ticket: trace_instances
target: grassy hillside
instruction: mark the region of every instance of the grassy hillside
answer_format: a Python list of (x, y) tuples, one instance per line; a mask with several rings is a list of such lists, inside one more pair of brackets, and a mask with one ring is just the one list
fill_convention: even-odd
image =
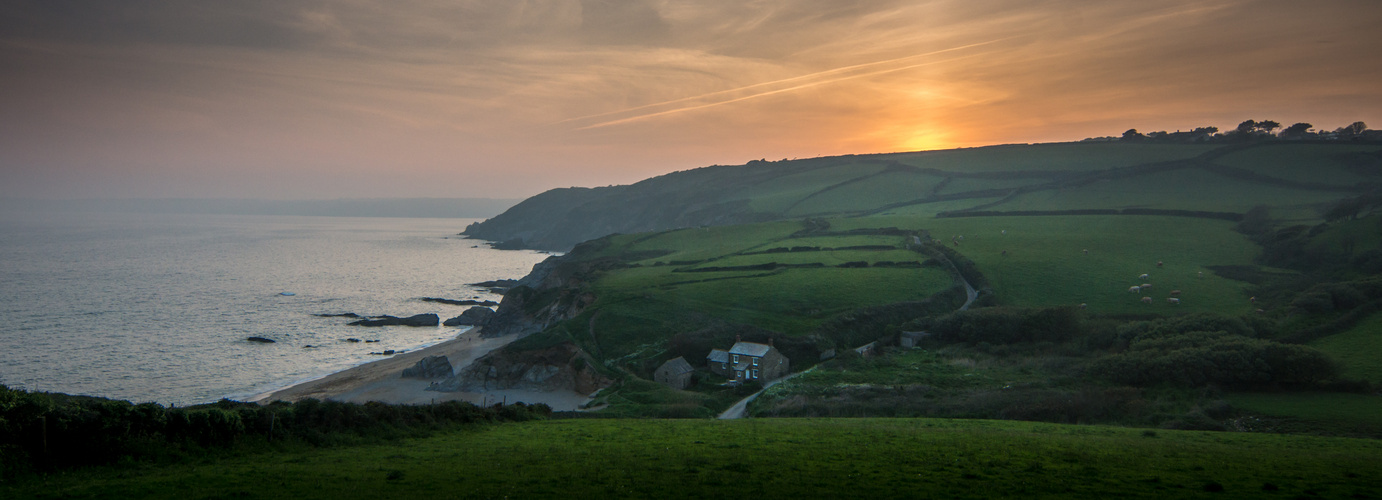
[(1162, 431), (1017, 422), (911, 419), (799, 419), (726, 421), (560, 420), (496, 426), (386, 445), (298, 451), (210, 460), (195, 464), (83, 470), (0, 487), (5, 498), (425, 498), (657, 497), (661, 496), (720, 497), (748, 494), (771, 498), (865, 497), (1022, 498), (1244, 498), (1283, 497), (1370, 498), (1382, 495), (1382, 477), (1375, 473), (1375, 464), (1382, 459), (1382, 443), (1372, 440), (1253, 434)]
[(553, 190), (525, 201), (506, 213), (468, 228), (464, 234), (519, 246), (564, 250), (579, 242), (614, 233), (634, 233), (709, 225), (726, 225), (804, 217), (831, 217), (885, 214), (932, 216), (940, 213), (975, 210), (1172, 209), (1242, 214), (1257, 204), (1270, 206), (1278, 218), (1307, 222), (1316, 221), (1333, 202), (1370, 191), (1382, 181), (1381, 144), (1280, 142), (1160, 144), (1156, 143), (1084, 142), (1059, 144), (1014, 145), (927, 152), (844, 156), (773, 162), (757, 161), (741, 166), (717, 166), (672, 173), (627, 186)]

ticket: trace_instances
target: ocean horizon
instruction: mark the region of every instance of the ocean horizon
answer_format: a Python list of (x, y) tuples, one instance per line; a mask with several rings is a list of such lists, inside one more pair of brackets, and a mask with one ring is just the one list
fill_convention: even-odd
[[(0, 383), (15, 388), (181, 405), (250, 397), (378, 359), (377, 352), (414, 350), (449, 339), (465, 330), (452, 327), (348, 327), (351, 318), (317, 316), (323, 314), (395, 315), (437, 313), (443, 320), (461, 314), (467, 307), (420, 301), (422, 297), (500, 301), (501, 296), (469, 283), (522, 277), (548, 255), (539, 252), (498, 250), (456, 234), (475, 219), (90, 213), (10, 213), (0, 215), (0, 338), (9, 349), (0, 367)], [(276, 340), (270, 344), (246, 341), (249, 336)]]

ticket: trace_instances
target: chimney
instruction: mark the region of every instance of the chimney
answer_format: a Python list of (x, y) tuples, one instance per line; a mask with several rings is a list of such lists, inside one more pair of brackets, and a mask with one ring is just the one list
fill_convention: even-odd
[(770, 347), (774, 346), (774, 339), (773, 337), (769, 337), (768, 342), (768, 344)]
[(741, 335), (736, 334), (735, 339), (736, 343), (742, 342), (741, 341)]

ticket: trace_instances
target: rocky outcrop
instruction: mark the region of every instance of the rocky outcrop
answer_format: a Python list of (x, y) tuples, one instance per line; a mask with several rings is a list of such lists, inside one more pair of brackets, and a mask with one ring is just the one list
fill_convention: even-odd
[(401, 377), (406, 378), (433, 379), (448, 378), (454, 375), (452, 366), (446, 356), (428, 356), (417, 362), (413, 367), (405, 369), (401, 372)]
[(569, 342), (539, 350), (521, 350), (510, 348), (497, 350), (479, 359), (449, 379), (440, 382), (427, 389), (446, 392), (482, 392), (494, 390), (516, 389), (544, 391), (570, 390), (582, 394), (588, 394), (607, 386), (613, 382), (594, 369), (595, 363), (591, 357), (573, 344)]
[(371, 319), (364, 319), (348, 323), (348, 325), (355, 326), (369, 326), (373, 327), (382, 326), (414, 326), (418, 327), (433, 326), (437, 326), (441, 323), (438, 315), (431, 313), (419, 314), (405, 318), (401, 318), (387, 315), (371, 317)]
[(443, 326), (466, 326), (481, 325), (489, 318), (494, 315), (494, 311), (487, 307), (472, 307), (458, 316), (448, 319), (443, 322)]
[(276, 343), (275, 340), (263, 337), (255, 336), (251, 336), (246, 339), (247, 341), (259, 343)]
[(471, 299), (461, 300), (450, 299), (431, 297), (424, 297), (417, 300), (427, 302), (440, 303), (449, 305), (468, 306), (494, 306), (498, 304), (494, 301), (484, 300), (469, 300)]

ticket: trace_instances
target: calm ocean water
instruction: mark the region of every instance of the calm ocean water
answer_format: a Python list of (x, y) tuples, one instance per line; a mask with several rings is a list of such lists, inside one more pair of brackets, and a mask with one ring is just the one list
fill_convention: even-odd
[[(466, 283), (523, 276), (547, 255), (524, 251), (501, 251), (455, 236), (471, 219), (336, 218), (332, 217), (107, 214), (0, 214), (0, 366), (0, 384), (30, 389), (183, 405), (227, 398), (240, 399), (379, 358), (369, 352), (414, 349), (449, 339), (461, 331), (455, 328), (351, 327), (347, 318), (322, 318), (315, 314), (352, 312), (364, 315), (436, 313), (444, 319), (460, 314), (466, 307), (421, 302), (420, 297), (501, 299)], [(247, 342), (250, 335), (276, 339), (274, 345)], [(380, 340), (376, 343), (348, 343), (351, 338)]]

